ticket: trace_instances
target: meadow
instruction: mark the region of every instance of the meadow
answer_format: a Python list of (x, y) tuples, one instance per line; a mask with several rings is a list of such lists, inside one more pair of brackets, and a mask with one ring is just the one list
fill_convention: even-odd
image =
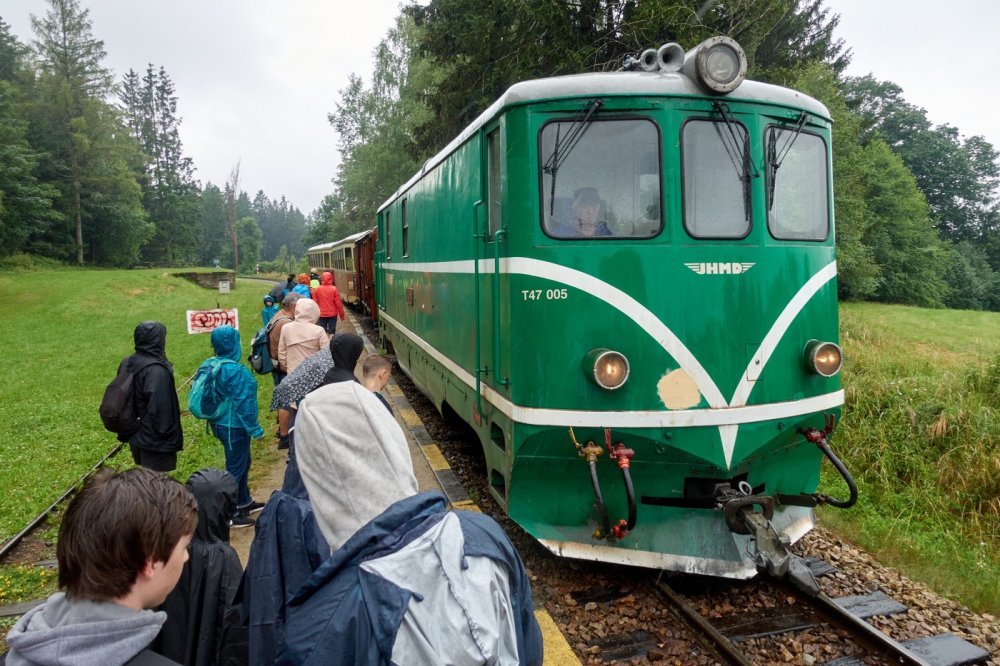
[[(841, 339), (845, 357), (844, 378), (846, 405), (833, 444), (859, 483), (859, 505), (847, 511), (823, 508), (818, 519), (886, 563), (979, 611), (1000, 613), (1000, 313), (925, 309), (864, 303), (841, 304)], [(830, 465), (824, 465), (824, 487), (842, 498), (847, 491)]]
[[(998, 614), (1000, 603), (1000, 314), (853, 303), (840, 306), (846, 405), (832, 443), (860, 484), (860, 503), (849, 511), (821, 508), (818, 520), (887, 563), (976, 609)], [(6, 273), (0, 277), (0, 345), (9, 353), (0, 368), (3, 397), (0, 413), (0, 542), (9, 539), (117, 444), (115, 437), (103, 429), (96, 408), (122, 357), (132, 351), (132, 330), (141, 319), (157, 319), (168, 325), (167, 350), (179, 387), (212, 352), (208, 336), (186, 334), (185, 310), (217, 307), (238, 307), (245, 355), (250, 337), (260, 325), (261, 298), (269, 285), (241, 278), (230, 294), (220, 294), (158, 270), (63, 270)], [(184, 416), (185, 445), (174, 476), (180, 480), (204, 466), (225, 466), (221, 446), (195, 418)], [(0, 601), (37, 596), (42, 579), (29, 570), (0, 567)], [(270, 378), (260, 377), (261, 422), (269, 435), (254, 443), (253, 456), (260, 469), (278, 458), (273, 445), (274, 420), (268, 409)], [(825, 463), (822, 491), (843, 498), (847, 490), (832, 467)], [(116, 466), (132, 465), (127, 449), (111, 461)], [(187, 390), (180, 390), (183, 409)]]
[[(3, 393), (0, 421), (0, 542), (6, 542), (118, 444), (115, 435), (104, 430), (97, 411), (105, 388), (115, 374), (121, 358), (133, 352), (133, 330), (138, 322), (149, 319), (162, 321), (167, 327), (166, 355), (174, 367), (176, 384), (179, 388), (213, 352), (208, 334), (187, 334), (185, 312), (189, 309), (237, 307), (245, 356), (251, 336), (260, 326), (261, 299), (271, 284), (240, 278), (228, 295), (204, 288), (161, 269), (139, 270), (79, 270), (67, 268), (40, 272), (10, 272), (0, 276), (0, 349), (7, 350), (6, 361), (0, 364), (0, 383)], [(224, 468), (222, 445), (205, 430), (205, 423), (188, 415), (181, 418), (186, 439), (173, 476), (184, 482), (192, 471), (210, 466)], [(277, 455), (272, 445), (274, 416), (269, 411), (271, 378), (259, 376), (260, 419), (268, 435), (254, 443), (252, 457), (262, 465)], [(117, 466), (132, 466), (127, 446), (110, 462)], [(186, 387), (180, 391), (181, 409), (186, 409)]]

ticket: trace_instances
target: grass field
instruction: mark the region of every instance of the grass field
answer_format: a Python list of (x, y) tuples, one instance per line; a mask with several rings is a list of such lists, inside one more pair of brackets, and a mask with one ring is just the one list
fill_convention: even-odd
[[(819, 519), (888, 563), (977, 609), (998, 613), (1000, 604), (1000, 314), (938, 310), (868, 304), (845, 304), (840, 308), (847, 404), (833, 444), (860, 483), (860, 505), (848, 511), (822, 509)], [(0, 348), (8, 352), (0, 366), (3, 395), (0, 417), (0, 541), (16, 533), (118, 442), (102, 428), (96, 409), (121, 357), (132, 351), (132, 328), (142, 319), (158, 319), (168, 325), (167, 349), (179, 386), (211, 352), (208, 335), (187, 335), (184, 310), (221, 306), (239, 308), (244, 351), (257, 327), (265, 284), (241, 279), (231, 293), (225, 296), (171, 276), (163, 270), (111, 271), (66, 269), (0, 276)], [(184, 417), (185, 445), (175, 477), (181, 480), (204, 466), (224, 467), (222, 448), (196, 419)], [(35, 572), (2, 568), (0, 572), (0, 600), (11, 601), (37, 593)], [(267, 409), (270, 379), (263, 376), (259, 393), (262, 424), (270, 435), (254, 444), (253, 456), (262, 466), (277, 456), (270, 442), (274, 423)], [(824, 465), (823, 491), (841, 497), (847, 492), (830, 465)], [(127, 451), (113, 460), (116, 465), (131, 465)]]
[[(1000, 610), (1000, 313), (924, 309), (870, 304), (841, 305), (841, 336), (845, 355), (844, 380), (846, 399), (843, 420), (832, 441), (860, 485), (860, 503), (850, 510), (823, 509), (819, 520), (865, 548), (883, 562), (976, 609), (997, 614)], [(836, 494), (846, 493), (831, 465), (824, 468), (824, 485)]]
[[(105, 386), (114, 376), (120, 359), (133, 351), (133, 329), (138, 322), (151, 318), (167, 325), (166, 354), (174, 366), (176, 382), (179, 387), (212, 352), (208, 334), (189, 335), (186, 330), (185, 310), (236, 306), (245, 355), (252, 335), (260, 326), (261, 298), (268, 288), (264, 283), (240, 279), (229, 295), (206, 289), (161, 270), (63, 270), (7, 274), (0, 278), (0, 348), (6, 351), (5, 362), (0, 363), (0, 382), (4, 397), (0, 411), (0, 530), (0, 541), (7, 541), (118, 443), (114, 435), (104, 430), (97, 411)], [(205, 431), (205, 423), (186, 415), (183, 419), (185, 442), (174, 476), (183, 482), (193, 471), (208, 466), (225, 468), (221, 444)], [(273, 434), (273, 415), (268, 412), (271, 378), (260, 377), (261, 424)], [(270, 436), (254, 443), (254, 460), (274, 454)], [(112, 461), (119, 466), (132, 465), (127, 448)], [(182, 409), (186, 408), (186, 388), (180, 392)]]

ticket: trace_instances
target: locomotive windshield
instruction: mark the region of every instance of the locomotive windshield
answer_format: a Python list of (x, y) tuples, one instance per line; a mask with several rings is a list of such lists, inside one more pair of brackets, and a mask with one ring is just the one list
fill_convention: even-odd
[(750, 218), (747, 198), (748, 174), (746, 168), (746, 157), (748, 153), (748, 133), (744, 126), (733, 121), (693, 120), (684, 125), (682, 133), (682, 155), (684, 179), (684, 223), (689, 235), (698, 238), (743, 238), (750, 231)]
[(591, 238), (648, 238), (657, 235), (662, 227), (660, 204), (660, 143), (658, 129), (653, 122), (643, 119), (603, 119), (581, 124), (571, 120), (550, 122), (543, 127), (540, 134), (539, 156), (552, 156), (570, 133), (577, 129), (575, 141), (569, 150), (562, 149), (557, 170), (541, 164), (542, 226), (549, 236), (568, 239)]
[(826, 147), (824, 142), (818, 135), (799, 133), (797, 129), (772, 126), (767, 130), (768, 182), (769, 203), (768, 223), (771, 234), (777, 239), (823, 241), (829, 236), (829, 214)]

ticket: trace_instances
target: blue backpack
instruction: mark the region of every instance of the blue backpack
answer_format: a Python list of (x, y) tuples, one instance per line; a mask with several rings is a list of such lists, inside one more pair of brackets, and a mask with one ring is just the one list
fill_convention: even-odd
[(197, 418), (212, 422), (221, 419), (228, 409), (228, 397), (220, 391), (216, 380), (220, 367), (226, 363), (236, 364), (234, 361), (212, 357), (203, 362), (199, 368), (192, 383), (188, 398), (188, 410)]

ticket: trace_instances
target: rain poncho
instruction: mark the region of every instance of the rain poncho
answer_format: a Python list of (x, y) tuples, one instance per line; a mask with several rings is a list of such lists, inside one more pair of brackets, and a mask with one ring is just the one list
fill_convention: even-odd
[[(229, 405), (222, 417), (213, 423), (227, 427), (246, 429), (254, 439), (262, 437), (264, 433), (258, 421), (257, 382), (250, 370), (241, 364), (242, 350), (239, 334), (233, 327), (227, 325), (213, 330), (211, 334), (211, 342), (216, 355), (204, 362), (219, 364), (215, 379), (219, 391), (227, 397)], [(219, 363), (219, 359), (233, 361), (235, 363)]]
[[(136, 374), (133, 386), (136, 412), (140, 417), (139, 429), (127, 437), (119, 435), (118, 439), (147, 450), (167, 453), (181, 450), (183, 443), (183, 434), (180, 419), (180, 410), (174, 380), (173, 369), (165, 354), (166, 327), (159, 321), (143, 321), (134, 330), (135, 354), (124, 359), (121, 364), (138, 363), (146, 366)], [(147, 364), (152, 359), (157, 359), (157, 363)]]
[(267, 326), (271, 319), (279, 310), (279, 309), (274, 298), (270, 293), (264, 296), (263, 301), (265, 306), (262, 310), (261, 314), (263, 325)]
[(342, 321), (346, 316), (339, 291), (335, 285), (333, 276), (331, 272), (327, 271), (322, 274), (321, 283), (317, 288), (313, 290), (313, 298), (319, 306), (320, 312), (320, 317), (325, 318), (339, 317)]
[(158, 610), (167, 612), (167, 619), (154, 645), (154, 650), (169, 658), (189, 666), (208, 666), (218, 663), (224, 616), (233, 603), (243, 572), (238, 555), (229, 543), (229, 520), (235, 509), (237, 486), (235, 479), (223, 470), (209, 468), (193, 473), (185, 485), (198, 503), (198, 525), (188, 549), (190, 558), (184, 567), (177, 585)]
[(446, 663), (506, 666), (542, 664), (543, 647), (540, 629), (534, 616), (530, 584), (522, 562), (506, 535), (490, 517), (470, 511), (448, 511), (446, 498), (439, 492), (419, 494), (396, 502), (364, 526), (317, 569), (288, 606), (285, 638), (278, 656), (277, 664), (373, 665)]
[(315, 301), (308, 299), (300, 299), (295, 306), (295, 320), (282, 327), (279, 339), (278, 354), (279, 367), (285, 368), (287, 373), (292, 373), (305, 359), (329, 346), (329, 338), (325, 330), (316, 323), (319, 318), (319, 309)]
[(291, 291), (298, 294), (304, 298), (311, 298), (311, 292), (309, 286), (309, 276), (305, 274), (300, 274), (297, 279), (298, 283), (293, 287)]
[(293, 454), (288, 461), (283, 488), (274, 492), (257, 520), (255, 537), (250, 550), (244, 581), (244, 620), (249, 626), (249, 664), (273, 664), (278, 646), (284, 637), (287, 603), (314, 571), (329, 555), (330, 550), (319, 529)]

